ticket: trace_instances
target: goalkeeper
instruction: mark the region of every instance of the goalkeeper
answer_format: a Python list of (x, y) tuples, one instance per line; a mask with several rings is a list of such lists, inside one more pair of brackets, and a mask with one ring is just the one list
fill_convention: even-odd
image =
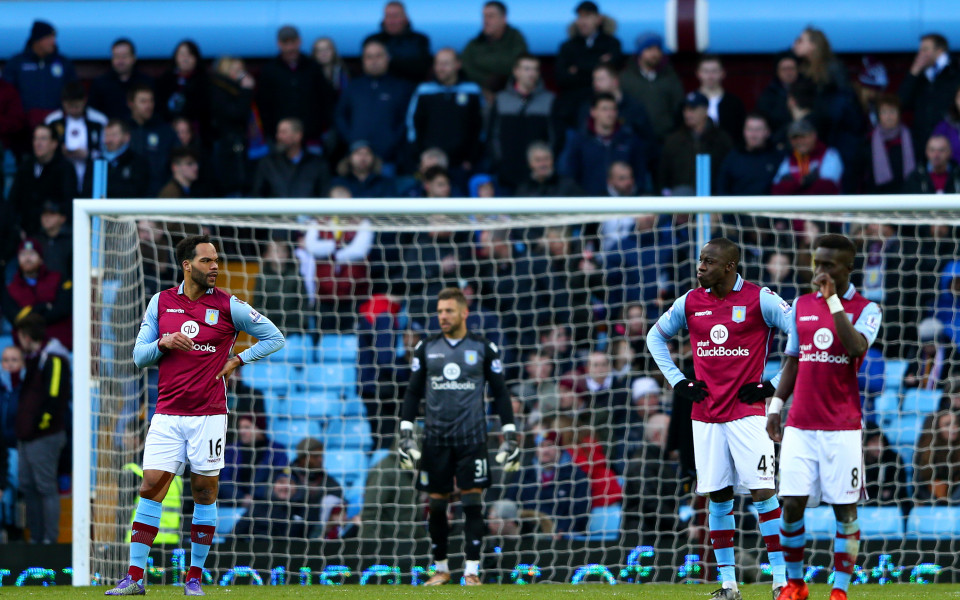
[[(511, 404), (503, 376), (503, 367), (497, 346), (482, 336), (468, 332), (466, 322), (468, 311), (466, 298), (458, 288), (446, 288), (438, 294), (437, 311), (441, 332), (422, 341), (415, 347), (410, 381), (402, 407), (399, 450), (401, 465), (407, 469), (419, 468), (416, 487), (429, 493), (429, 527), (436, 572), (424, 585), (443, 585), (451, 580), (447, 558), (449, 527), (447, 508), (455, 480), (461, 494), (465, 523), (465, 585), (480, 585), (479, 569), (482, 540), (485, 528), (481, 497), (482, 489), (490, 487), (484, 395), (485, 384), (489, 384), (502, 425), (504, 440), (496, 457), (507, 472), (519, 469), (519, 447)], [(426, 398), (423, 449), (414, 440), (414, 424), (420, 401)]]

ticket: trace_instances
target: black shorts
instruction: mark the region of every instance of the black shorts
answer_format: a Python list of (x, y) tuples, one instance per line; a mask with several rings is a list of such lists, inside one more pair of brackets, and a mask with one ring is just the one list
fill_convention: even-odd
[(451, 493), (454, 489), (454, 482), (460, 490), (490, 487), (489, 454), (485, 444), (475, 444), (451, 446), (444, 446), (425, 444), (423, 448), (416, 485), (417, 489), (431, 493)]

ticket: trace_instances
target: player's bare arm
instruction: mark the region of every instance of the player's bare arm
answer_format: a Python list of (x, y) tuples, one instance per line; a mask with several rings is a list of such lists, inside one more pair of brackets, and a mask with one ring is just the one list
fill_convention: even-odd
[(168, 334), (161, 337), (158, 343), (159, 348), (165, 352), (173, 350), (188, 351), (192, 351), (194, 348), (194, 342), (187, 336), (180, 332), (175, 332), (177, 333)]
[(229, 377), (232, 372), (237, 368), (243, 364), (243, 362), (238, 356), (234, 356), (227, 361), (223, 367), (217, 374), (215, 377), (218, 380), (224, 377)]
[[(844, 347), (852, 357), (859, 357), (865, 354), (868, 348), (867, 341), (865, 337), (855, 329), (853, 323), (842, 310), (833, 313), (834, 324), (839, 338)], [(824, 272), (817, 275), (813, 280), (814, 285), (818, 286), (821, 294), (825, 300), (835, 297), (837, 294), (835, 282), (829, 273)]]
[[(774, 398), (789, 398), (792, 394), (796, 381), (799, 361), (797, 356), (787, 356), (781, 372), (781, 378), (774, 394)], [(777, 409), (767, 413), (767, 423), (766, 430), (771, 440), (778, 443), (782, 440), (782, 434), (783, 432), (779, 407), (773, 407)]]

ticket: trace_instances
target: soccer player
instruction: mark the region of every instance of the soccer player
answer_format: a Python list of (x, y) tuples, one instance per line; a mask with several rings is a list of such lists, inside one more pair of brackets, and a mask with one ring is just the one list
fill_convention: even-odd
[[(191, 488), (195, 505), (191, 529), (191, 561), (183, 594), (190, 596), (205, 595), (201, 587), (203, 565), (212, 543), (217, 517), (218, 475), (224, 464), (223, 453), (227, 424), (226, 383), (232, 371), (241, 365), (261, 359), (284, 346), (284, 336), (270, 320), (239, 299), (216, 288), (218, 272), (218, 253), (209, 236), (189, 236), (176, 245), (175, 254), (184, 276), (181, 285), (158, 292), (150, 300), (135, 344), (134, 363), (141, 368), (159, 364), (158, 403), (145, 442), (143, 462), (143, 480), (132, 529), (129, 572), (106, 596), (145, 595), (144, 575), (148, 554), (160, 526), (161, 504), (174, 477), (182, 473), (186, 463), (190, 464)], [(259, 340), (255, 345), (231, 358), (230, 354), (237, 335), (242, 330)]]
[[(800, 296), (795, 301), (784, 366), (779, 384), (768, 408), (767, 430), (772, 441), (781, 441), (780, 486), (783, 508), (780, 537), (786, 561), (788, 583), (780, 595), (780, 600), (805, 600), (809, 593), (803, 578), (804, 513), (809, 497), (815, 504), (821, 500), (832, 505), (837, 523), (834, 550), (834, 583), (829, 600), (845, 600), (859, 549), (860, 528), (857, 518), (857, 502), (863, 497), (864, 475), (861, 440), (862, 415), (857, 376), (864, 355), (876, 339), (881, 324), (881, 312), (878, 306), (858, 294), (849, 280), (856, 254), (854, 243), (842, 235), (829, 234), (819, 238), (814, 247), (815, 276), (813, 282), (818, 291)], [(785, 430), (781, 432), (782, 401), (793, 393), (794, 397), (788, 416)]]
[[(489, 384), (501, 422), (504, 440), (495, 459), (509, 472), (519, 470), (519, 447), (511, 403), (503, 375), (503, 367), (497, 346), (480, 335), (469, 332), (466, 325), (468, 312), (466, 296), (457, 288), (447, 288), (438, 293), (437, 310), (441, 332), (420, 342), (415, 348), (410, 382), (403, 402), (398, 451), (401, 465), (408, 469), (420, 468), (416, 486), (429, 494), (429, 527), (436, 572), (424, 585), (431, 586), (446, 584), (451, 579), (447, 558), (449, 526), (446, 509), (455, 483), (460, 490), (465, 522), (465, 554), (464, 583), (471, 586), (480, 585), (479, 568), (482, 539), (485, 531), (481, 495), (483, 489), (490, 486), (486, 440), (487, 434), (484, 395), (485, 384)], [(426, 398), (423, 448), (414, 440), (414, 425), (420, 402)]]
[[(785, 569), (777, 531), (781, 508), (775, 493), (775, 452), (773, 442), (765, 435), (764, 400), (773, 394), (775, 383), (761, 380), (773, 328), (789, 331), (791, 306), (770, 290), (745, 281), (737, 272), (740, 255), (739, 247), (730, 240), (717, 237), (701, 248), (697, 277), (701, 287), (681, 296), (660, 319), (647, 338), (647, 345), (659, 368), (673, 387), (675, 397), (692, 403), (692, 420), (698, 493), (708, 495), (710, 537), (723, 586), (713, 596), (725, 600), (739, 600), (741, 596), (737, 586), (734, 550), (735, 523), (733, 514), (734, 492), (749, 490), (759, 515), (760, 528), (773, 573), (773, 596), (775, 600), (785, 582)], [(672, 361), (666, 341), (683, 328), (689, 329), (696, 379), (687, 379)]]

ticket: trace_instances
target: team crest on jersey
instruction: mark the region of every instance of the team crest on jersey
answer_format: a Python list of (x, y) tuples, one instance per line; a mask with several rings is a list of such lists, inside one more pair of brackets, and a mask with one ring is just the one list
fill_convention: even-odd
[(734, 306), (732, 309), (732, 321), (735, 323), (741, 323), (745, 321), (746, 317), (746, 306)]
[(427, 472), (425, 471), (421, 471), (420, 474), (420, 481), (422, 486), (426, 486), (429, 485), (429, 477)]
[(219, 320), (219, 310), (215, 309), (207, 309), (205, 316), (205, 323), (212, 326), (217, 324)]
[(472, 366), (477, 364), (478, 359), (478, 355), (476, 351), (471, 350), (467, 350), (464, 355), (466, 364)]

